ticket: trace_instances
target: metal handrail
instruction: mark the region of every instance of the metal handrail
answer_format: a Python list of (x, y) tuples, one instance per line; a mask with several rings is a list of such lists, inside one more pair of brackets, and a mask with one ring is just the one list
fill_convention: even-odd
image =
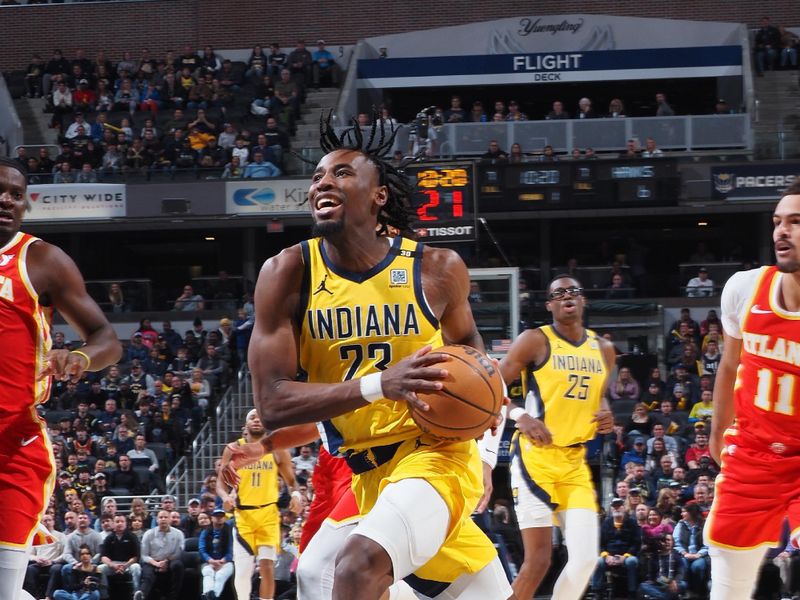
[(182, 457), (167, 475), (167, 491), (183, 502), (196, 495), (206, 475), (213, 471), (216, 460), (220, 457), (227, 443), (239, 436), (246, 412), (252, 408), (252, 386), (246, 366), (238, 372), (236, 383), (228, 387), (216, 407), (214, 420), (208, 420), (193, 439), (190, 457)]

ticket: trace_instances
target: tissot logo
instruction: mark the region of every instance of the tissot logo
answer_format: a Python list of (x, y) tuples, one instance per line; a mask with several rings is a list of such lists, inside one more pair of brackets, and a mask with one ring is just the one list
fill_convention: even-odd
[(527, 36), (533, 33), (548, 33), (551, 35), (555, 35), (561, 32), (575, 34), (581, 29), (584, 23), (584, 19), (579, 19), (574, 22), (570, 22), (565, 19), (557, 23), (543, 23), (541, 18), (537, 18), (535, 21), (530, 18), (526, 17), (520, 20), (520, 28), (517, 33), (521, 36)]

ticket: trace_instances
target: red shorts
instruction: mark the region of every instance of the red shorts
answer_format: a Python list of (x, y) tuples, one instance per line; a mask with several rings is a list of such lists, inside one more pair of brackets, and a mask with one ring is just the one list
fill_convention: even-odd
[(329, 518), (340, 522), (360, 515), (351, 487), (352, 481), (352, 472), (343, 459), (333, 457), (325, 450), (321, 449), (318, 463), (314, 470), (312, 481), (314, 489), (314, 499), (309, 509), (309, 515), (304, 525), (299, 548), (302, 552), (325, 520)]
[(3, 501), (4, 515), (4, 525), (0, 530), (0, 547), (24, 547), (30, 544), (52, 493), (55, 480), (54, 459), (44, 424), (38, 417), (32, 417), (28, 412), (14, 417), (0, 426), (0, 497)]
[(795, 534), (800, 526), (800, 455), (789, 456), (765, 449), (756, 450), (739, 444), (742, 440), (739, 436), (727, 434), (725, 439), (727, 448), (723, 451), (721, 473), (715, 481), (714, 500), (705, 529), (705, 535), (708, 541), (717, 546), (739, 549), (749, 549), (761, 546), (778, 546), (784, 519), (788, 517), (790, 526)]

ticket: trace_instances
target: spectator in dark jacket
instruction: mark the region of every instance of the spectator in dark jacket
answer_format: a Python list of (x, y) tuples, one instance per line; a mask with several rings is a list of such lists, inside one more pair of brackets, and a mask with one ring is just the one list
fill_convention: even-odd
[(119, 455), (119, 468), (111, 472), (109, 476), (110, 478), (109, 485), (113, 488), (123, 488), (128, 490), (131, 494), (136, 495), (141, 491), (141, 482), (137, 473), (132, 469), (131, 460), (126, 454)]
[(685, 579), (685, 567), (678, 552), (674, 548), (674, 542), (671, 534), (666, 534), (660, 541), (658, 551), (654, 553), (648, 558), (645, 577), (646, 581), (640, 585), (640, 592), (653, 600), (677, 600), (686, 592), (687, 586)]
[(631, 598), (636, 598), (638, 583), (638, 557), (641, 546), (641, 532), (639, 527), (632, 517), (627, 516), (623, 507), (624, 503), (621, 498), (614, 498), (611, 503), (611, 514), (602, 522), (600, 534), (600, 555), (597, 568), (592, 578), (592, 588), (598, 598), (602, 589), (606, 571), (611, 570), (624, 570), (627, 576), (627, 589)]
[(134, 589), (139, 589), (141, 576), (141, 567), (138, 562), (140, 550), (139, 539), (127, 528), (127, 518), (122, 514), (115, 514), (114, 519), (113, 532), (106, 537), (100, 549), (101, 559), (100, 572), (108, 576), (123, 575), (129, 572), (132, 578)]

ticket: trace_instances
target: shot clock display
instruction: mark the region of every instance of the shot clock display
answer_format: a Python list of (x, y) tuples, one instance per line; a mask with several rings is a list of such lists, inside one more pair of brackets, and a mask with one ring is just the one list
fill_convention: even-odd
[(476, 224), (473, 165), (469, 163), (428, 165), (422, 164), (407, 166), (405, 171), (415, 189), (411, 199), (416, 219), (415, 228), (420, 240), (426, 243), (472, 241), (476, 239)]

